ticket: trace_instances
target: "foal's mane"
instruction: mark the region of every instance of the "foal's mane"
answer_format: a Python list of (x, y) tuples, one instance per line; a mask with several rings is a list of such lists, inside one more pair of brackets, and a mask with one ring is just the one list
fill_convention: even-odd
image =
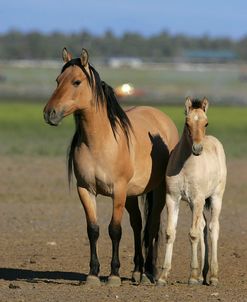
[[(197, 99), (199, 98), (193, 98), (195, 99), (190, 99), (191, 103), (191, 108), (194, 109), (199, 109), (203, 107), (203, 100)], [(188, 110), (186, 106), (184, 113), (185, 111), (185, 116), (189, 115), (188, 114)]]
[(202, 107), (202, 100), (195, 98), (196, 99), (191, 99), (192, 104), (192, 108), (195, 109), (203, 108)]
[[(89, 73), (81, 63), (80, 58), (76, 58), (71, 60), (64, 65), (61, 72), (62, 74), (68, 67), (76, 65), (81, 68), (81, 69), (86, 76), (87, 80), (95, 95), (96, 102), (96, 106), (102, 105), (106, 105), (107, 110), (107, 114), (115, 139), (117, 132), (117, 125), (120, 125), (129, 145), (129, 137), (132, 126), (128, 117), (125, 112), (121, 107), (118, 101), (114, 92), (113, 88), (103, 81), (101, 79), (97, 71), (89, 63)], [(74, 113), (75, 124), (76, 126), (75, 132), (68, 150), (68, 177), (70, 182), (73, 169), (73, 157), (74, 151), (78, 143), (78, 139), (80, 138), (82, 133), (81, 129), (79, 125), (79, 117), (77, 113)]]

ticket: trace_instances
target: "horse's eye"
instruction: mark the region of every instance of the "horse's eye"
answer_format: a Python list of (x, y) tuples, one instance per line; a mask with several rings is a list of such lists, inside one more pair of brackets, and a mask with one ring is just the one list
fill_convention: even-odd
[(208, 123), (206, 123), (205, 127), (209, 126), (208, 125)]
[(189, 124), (186, 122), (185, 124), (187, 128), (189, 128)]
[(81, 81), (79, 80), (77, 80), (73, 82), (73, 85), (76, 87), (80, 85), (81, 83)]

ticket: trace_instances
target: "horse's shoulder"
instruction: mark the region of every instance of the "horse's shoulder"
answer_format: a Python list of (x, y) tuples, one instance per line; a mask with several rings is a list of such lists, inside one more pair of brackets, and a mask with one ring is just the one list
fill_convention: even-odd
[(214, 145), (216, 147), (223, 148), (223, 146), (219, 139), (214, 136), (210, 135), (206, 135), (208, 136), (205, 136), (205, 140), (206, 144), (210, 145)]

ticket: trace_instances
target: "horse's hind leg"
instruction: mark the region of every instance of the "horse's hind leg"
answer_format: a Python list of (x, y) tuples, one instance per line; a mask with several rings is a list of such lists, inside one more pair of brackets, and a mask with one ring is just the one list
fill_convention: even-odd
[(79, 187), (78, 188), (78, 192), (80, 199), (85, 211), (87, 223), (87, 231), (90, 244), (90, 270), (86, 283), (92, 285), (99, 285), (100, 281), (98, 277), (100, 266), (97, 254), (97, 242), (99, 235), (99, 227), (97, 222), (96, 207), (96, 201), (95, 196), (89, 193), (86, 189)]
[(140, 282), (141, 278), (141, 274), (143, 273), (143, 269), (144, 261), (142, 251), (142, 219), (140, 210), (138, 204), (138, 197), (130, 197), (126, 199), (126, 204), (125, 206), (129, 214), (130, 218), (130, 223), (133, 230), (134, 236), (134, 246), (135, 250), (134, 261), (134, 270), (132, 276), (132, 281), (138, 283)]
[(218, 267), (217, 250), (217, 246), (219, 234), (219, 217), (221, 210), (222, 200), (222, 196), (217, 195), (213, 196), (212, 195), (211, 210), (211, 220), (209, 226), (211, 241), (212, 249), (211, 247), (212, 253), (210, 267), (211, 273), (210, 280), (210, 284), (214, 286), (218, 284)]

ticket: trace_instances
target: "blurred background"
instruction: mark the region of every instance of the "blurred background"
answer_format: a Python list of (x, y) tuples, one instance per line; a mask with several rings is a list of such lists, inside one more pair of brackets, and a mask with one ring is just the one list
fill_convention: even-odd
[[(246, 242), (243, 238), (247, 229), (247, 151), (247, 0), (170, 1), (158, 0), (100, 0), (80, 1), (48, 0), (36, 1), (32, 0), (10, 1), (0, 0), (0, 230), (0, 275), (1, 301), (69, 301), (73, 300), (98, 301), (131, 301), (135, 299), (139, 301), (155, 300), (158, 295), (167, 301), (210, 301), (214, 298), (221, 301), (246, 301)], [(184, 123), (184, 102), (186, 96), (201, 98), (206, 96), (210, 103), (208, 112), (209, 126), (206, 133), (215, 135), (223, 143), (227, 158), (228, 179), (222, 215), (222, 227), (219, 249), (222, 284), (217, 289), (205, 287), (191, 288), (186, 286), (189, 263), (188, 233), (190, 213), (186, 203), (182, 206), (179, 223), (178, 242), (175, 247), (174, 284), (162, 291), (143, 290), (143, 287), (120, 287), (126, 290), (120, 292), (102, 287), (97, 291), (80, 286), (83, 275), (88, 272), (89, 249), (85, 221), (74, 182), (69, 190), (67, 178), (66, 153), (74, 133), (74, 123), (73, 116), (66, 117), (58, 127), (51, 127), (43, 121), (43, 109), (56, 86), (56, 79), (63, 65), (62, 48), (67, 47), (74, 57), (79, 57), (82, 47), (88, 50), (91, 63), (99, 73), (102, 79), (115, 89), (122, 107), (126, 107), (143, 104), (158, 107), (173, 119), (181, 134)], [(101, 237), (99, 244), (102, 276), (108, 276), (111, 251), (111, 245), (107, 229), (111, 216), (112, 203), (105, 207), (106, 198), (97, 198)], [(125, 215), (123, 238), (121, 242), (122, 276), (127, 276), (126, 281), (132, 268), (133, 243), (127, 215)]]
[[(245, 14), (247, 7), (246, 1), (216, 1), (210, 0), (202, 3), (194, 0), (183, 2), (177, 0), (166, 2), (160, 0), (150, 1), (82, 1), (76, 0), (71, 3), (64, 1), (38, 1), (24, 0), (19, 3), (1, 1), (0, 24), (0, 131), (5, 143), (0, 146), (0, 154), (64, 154), (65, 149), (61, 143), (66, 132), (66, 143), (71, 136), (71, 119), (65, 120), (66, 125), (56, 132), (56, 139), (53, 145), (47, 144), (55, 130), (45, 125), (42, 119), (42, 110), (56, 85), (55, 80), (63, 65), (61, 55), (64, 45), (77, 58), (80, 54), (82, 46), (89, 51), (91, 63), (98, 71), (102, 79), (114, 88), (123, 106), (146, 104), (159, 107), (167, 112), (177, 123), (181, 132), (183, 121), (183, 104), (186, 96), (197, 97), (207, 96), (212, 106), (208, 112), (215, 116), (210, 130), (219, 134), (227, 145), (230, 156), (240, 156), (247, 145), (240, 138), (232, 144), (240, 146), (241, 151), (236, 151), (228, 146), (230, 144), (224, 122), (231, 123), (233, 139), (240, 136), (239, 132), (246, 134), (247, 76), (247, 20)], [(18, 130), (22, 134), (11, 133), (13, 129)], [(39, 140), (46, 135), (47, 139)]]

